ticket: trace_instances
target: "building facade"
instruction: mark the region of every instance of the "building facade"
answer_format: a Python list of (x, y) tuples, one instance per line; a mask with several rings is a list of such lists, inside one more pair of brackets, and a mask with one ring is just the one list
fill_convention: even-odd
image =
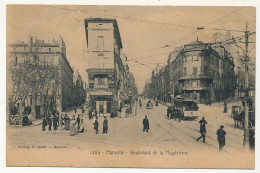
[(33, 115), (36, 114), (36, 118), (47, 113), (51, 113), (53, 111), (61, 112), (71, 108), (71, 107), (75, 106), (73, 96), (75, 88), (73, 81), (73, 71), (66, 57), (66, 46), (61, 36), (58, 40), (54, 39), (45, 43), (44, 40), (40, 40), (35, 37), (29, 36), (28, 42), (18, 41), (9, 45), (8, 58), (10, 66), (9, 66), (10, 92), (10, 99), (9, 101), (11, 106), (20, 109), (20, 115), (25, 107), (29, 108), (32, 112)]
[(125, 60), (126, 56), (121, 57), (122, 45), (120, 34), (117, 22), (115, 19), (110, 19), (92, 18), (90, 19), (85, 19), (85, 26), (87, 45), (87, 49), (88, 67), (86, 71), (88, 75), (89, 87), (89, 96), (91, 111), (97, 111), (100, 115), (104, 115), (107, 113), (116, 113), (119, 108), (120, 110), (125, 100), (129, 99), (130, 94), (129, 79), (129, 70), (127, 65), (124, 60)]
[(200, 103), (206, 104), (210, 102), (222, 101), (223, 100), (234, 95), (236, 81), (234, 71), (234, 65), (232, 57), (227, 52), (224, 47), (215, 47), (213, 48), (210, 44), (199, 41), (195, 41), (175, 50), (169, 54), (168, 63), (165, 67), (161, 69), (158, 75), (163, 77), (158, 77), (153, 75), (151, 81), (152, 81), (150, 85), (159, 85), (158, 91), (159, 99), (167, 102), (171, 102), (174, 96), (178, 95), (182, 95), (183, 97), (198, 101)]

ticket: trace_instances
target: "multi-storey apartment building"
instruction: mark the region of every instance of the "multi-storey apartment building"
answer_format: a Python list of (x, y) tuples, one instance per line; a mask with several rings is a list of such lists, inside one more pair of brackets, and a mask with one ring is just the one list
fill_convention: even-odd
[(9, 51), (8, 58), (10, 65), (9, 72), (10, 78), (10, 103), (22, 108), (23, 107), (29, 107), (39, 115), (46, 113), (46, 108), (59, 111), (60, 112), (70, 108), (74, 105), (73, 95), (75, 87), (73, 84), (73, 71), (66, 57), (66, 46), (61, 36), (58, 41), (54, 39), (45, 43), (44, 40), (40, 40), (35, 37), (29, 36), (28, 42), (18, 41), (9, 45)]
[(90, 103), (92, 111), (96, 110), (101, 116), (107, 113), (116, 112), (120, 107), (124, 101), (129, 99), (129, 85), (128, 81), (129, 77), (128, 73), (127, 65), (125, 65), (121, 58), (121, 54), (122, 44), (119, 30), (117, 21), (114, 19), (89, 18), (91, 19), (85, 19), (85, 25), (87, 45), (87, 69), (89, 85), (89, 93)]
[[(168, 63), (165, 67), (161, 69), (157, 75), (152, 75), (151, 84), (149, 85), (158, 86), (157, 90), (156, 90), (158, 94), (157, 98), (161, 100), (170, 102), (172, 98), (171, 95), (181, 95), (187, 98), (191, 99), (196, 100), (201, 103), (205, 103), (217, 101), (220, 101), (234, 95), (235, 87), (236, 83), (234, 71), (234, 66), (233, 59), (224, 47), (214, 47), (210, 46), (210, 44), (199, 41), (196, 41), (185, 45), (180, 49), (176, 49), (169, 54)], [(161, 76), (163, 77), (156, 77)]]

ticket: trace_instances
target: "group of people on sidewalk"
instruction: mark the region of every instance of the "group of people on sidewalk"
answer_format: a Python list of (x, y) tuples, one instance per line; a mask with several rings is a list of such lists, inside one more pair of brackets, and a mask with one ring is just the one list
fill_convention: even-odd
[(48, 130), (51, 131), (53, 125), (54, 130), (57, 130), (57, 128), (59, 124), (59, 119), (57, 115), (55, 114), (51, 115), (53, 116), (50, 115), (44, 116), (42, 122), (42, 131), (46, 131), (46, 126), (48, 126)]
[(171, 106), (170, 105), (167, 109), (167, 118), (170, 119), (175, 119), (176, 122), (177, 118), (180, 123), (183, 116), (184, 113), (182, 109), (180, 108), (175, 107)]
[[(54, 130), (57, 130), (57, 128), (61, 122), (61, 126), (62, 130), (70, 130), (70, 135), (73, 136), (77, 135), (79, 133), (84, 133), (86, 130), (86, 125), (83, 120), (83, 117), (79, 114), (76, 119), (74, 114), (72, 118), (71, 118), (66, 114), (61, 116), (60, 122), (59, 121), (59, 117), (55, 114), (53, 116), (47, 115), (49, 116), (44, 116), (42, 122), (42, 131), (46, 131), (46, 126), (48, 126), (48, 130), (51, 131), (53, 125)], [(94, 122), (93, 122), (95, 133), (98, 134), (99, 132), (99, 125), (98, 118), (97, 114), (94, 113), (95, 118), (93, 118)], [(108, 133), (108, 120), (106, 116), (104, 117), (103, 126), (103, 133), (106, 134)]]
[[(108, 121), (106, 116), (104, 116), (103, 127), (103, 134), (107, 134), (108, 130)], [(99, 132), (99, 125), (98, 118), (97, 115), (93, 123), (95, 132), (97, 135)]]
[[(65, 116), (65, 117), (62, 115), (59, 123), (59, 114), (53, 114), (52, 116), (50, 115), (44, 116), (42, 122), (42, 131), (46, 131), (46, 126), (48, 126), (48, 130), (51, 131), (53, 125), (54, 130), (57, 130), (57, 128), (61, 122), (61, 126), (62, 130), (70, 130), (70, 135), (74, 136), (75, 135), (78, 133), (82, 133), (85, 131), (86, 127), (85, 123), (84, 122), (82, 118), (81, 120), (80, 113), (77, 118), (76, 120), (75, 115), (70, 119), (66, 113)], [(77, 129), (76, 127), (77, 124)]]

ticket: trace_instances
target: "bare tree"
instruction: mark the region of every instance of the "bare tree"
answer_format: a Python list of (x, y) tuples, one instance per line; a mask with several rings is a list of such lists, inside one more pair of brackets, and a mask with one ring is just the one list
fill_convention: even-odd
[(44, 104), (46, 100), (51, 100), (50, 104), (55, 102), (55, 96), (57, 92), (59, 81), (59, 72), (58, 65), (54, 65), (53, 63), (48, 63), (44, 57), (40, 57), (36, 54), (31, 54), (20, 57), (25, 61), (17, 61), (17, 57), (9, 63), (9, 72), (11, 76), (12, 84), (12, 95), (10, 95), (10, 105), (12, 106), (17, 105), (19, 115), (23, 113), (22, 109), (26, 99), (30, 96), (32, 100), (31, 111), (32, 115), (35, 115), (35, 107), (37, 99), (44, 98)]

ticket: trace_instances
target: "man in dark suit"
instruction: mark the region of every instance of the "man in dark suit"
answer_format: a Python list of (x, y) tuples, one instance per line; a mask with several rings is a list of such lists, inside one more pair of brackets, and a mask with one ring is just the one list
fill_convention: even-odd
[(52, 121), (52, 119), (50, 115), (49, 115), (47, 119), (47, 122), (49, 126), (48, 130), (49, 128), (49, 131), (51, 131)]
[(55, 114), (54, 116), (53, 119), (53, 124), (54, 130), (57, 130), (58, 124), (58, 118)]
[(203, 116), (202, 119), (199, 121), (200, 125), (200, 131), (201, 135), (198, 139), (197, 137), (197, 141), (201, 139), (202, 138), (203, 138), (203, 142), (206, 143), (205, 140), (206, 126), (207, 122)]
[(144, 131), (148, 132), (149, 128), (149, 121), (147, 117), (147, 115), (145, 115), (145, 118), (143, 120), (143, 132), (146, 132)]
[(97, 135), (98, 133), (98, 129), (99, 125), (98, 121), (98, 117), (96, 117), (96, 119), (94, 123), (94, 128), (96, 132)]
[(80, 128), (80, 115), (78, 115), (77, 120), (77, 125), (78, 123), (77, 130), (81, 129)]
[(219, 141), (219, 150), (222, 151), (224, 146), (225, 146), (225, 138), (226, 132), (223, 130), (224, 126), (222, 125), (221, 124), (220, 129), (218, 129), (216, 133), (218, 136), (217, 140)]
[(42, 126), (42, 131), (45, 131), (45, 127), (47, 126), (47, 121), (45, 116), (43, 117)]
[(105, 133), (106, 135), (108, 128), (108, 121), (105, 115), (103, 123), (103, 133)]

